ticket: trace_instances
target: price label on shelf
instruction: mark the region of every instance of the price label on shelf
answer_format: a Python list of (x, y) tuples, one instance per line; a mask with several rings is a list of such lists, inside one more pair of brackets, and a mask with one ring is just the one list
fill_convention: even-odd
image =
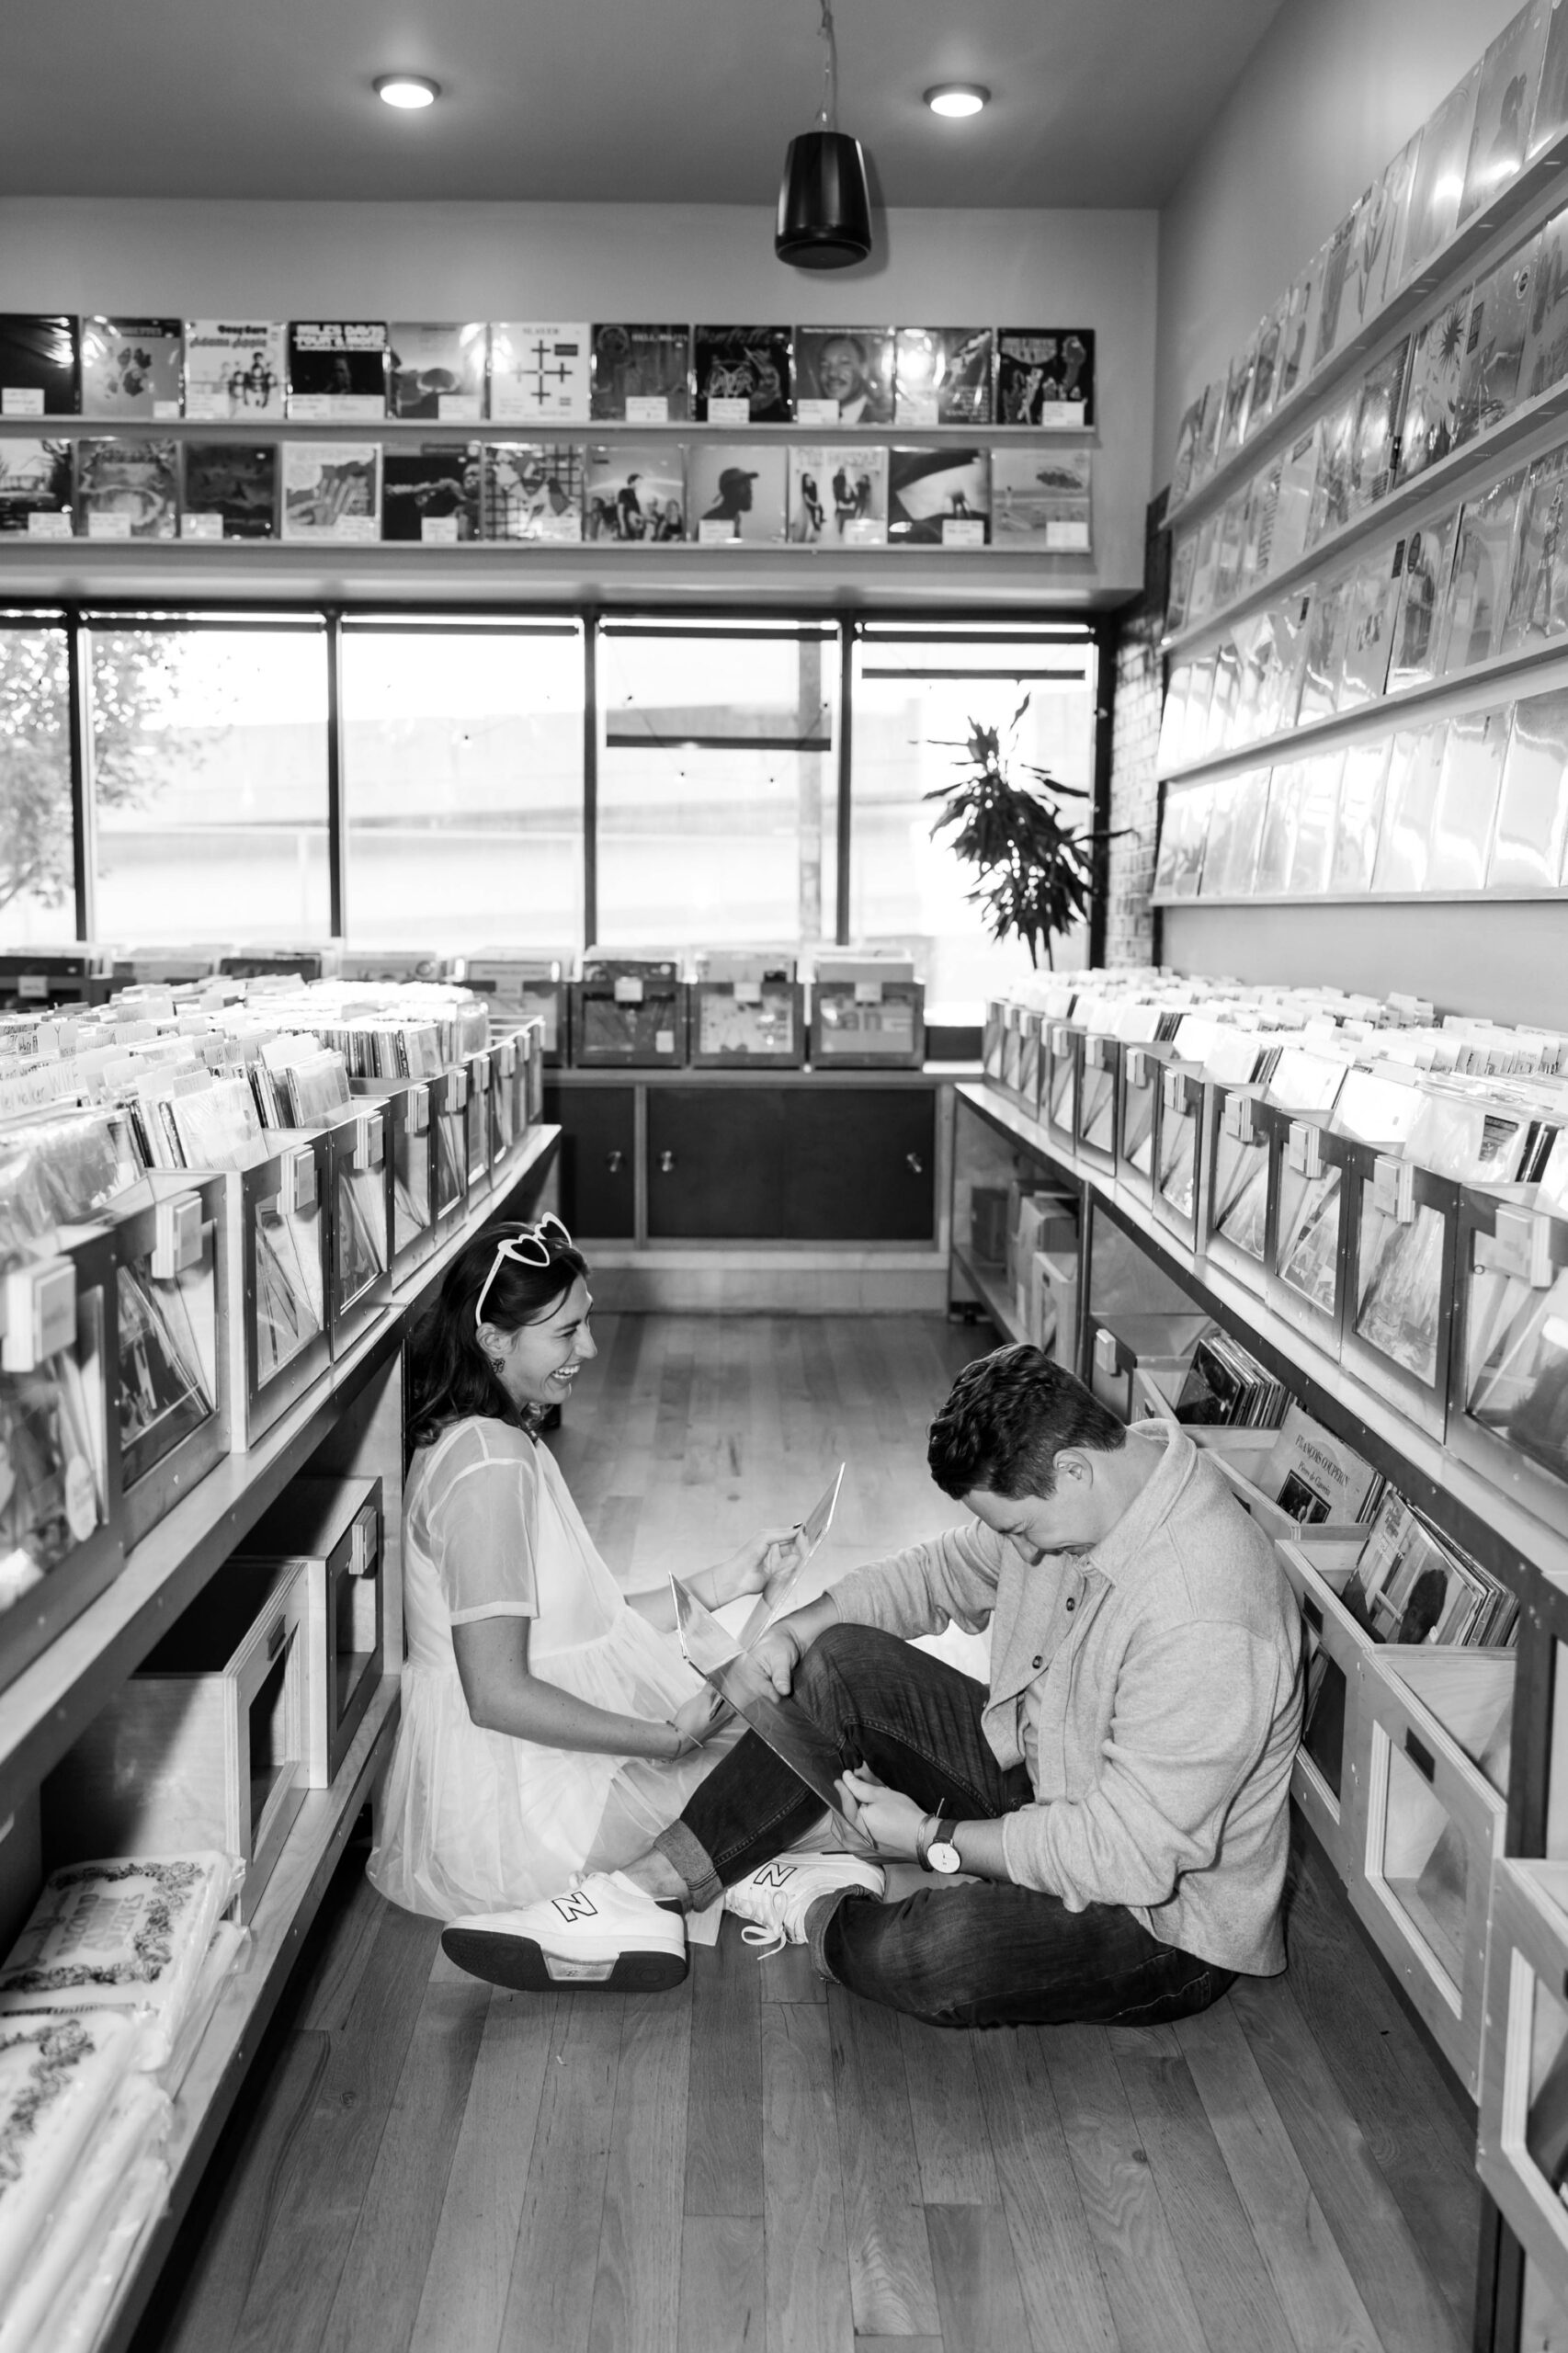
[(983, 548), (985, 544), (985, 526), (983, 518), (976, 517), (946, 517), (942, 524), (942, 546), (951, 548)]
[(1088, 552), (1090, 548), (1090, 530), (1087, 521), (1074, 519), (1047, 520), (1045, 536), (1047, 551), (1061, 552)]
[(628, 395), (626, 401), (626, 423), (638, 425), (664, 425), (669, 422), (667, 394), (653, 395)]
[(153, 413), (154, 420), (165, 421), (178, 420), (182, 415), (182, 405), (178, 400), (155, 398), (153, 404)]
[(0, 387), (0, 415), (37, 417), (44, 415), (43, 390), (37, 387)]
[(93, 512), (89, 514), (87, 537), (96, 540), (129, 540), (132, 535), (131, 516), (127, 513), (112, 512)]
[(747, 425), (752, 421), (749, 396), (726, 396), (710, 395), (707, 405), (707, 421), (710, 425), (732, 426)]
[(180, 535), (182, 539), (195, 540), (221, 540), (223, 536), (223, 518), (220, 513), (187, 513), (180, 519)]
[(879, 980), (862, 980), (854, 982), (854, 1002), (858, 1005), (881, 1005), (883, 1000), (883, 983)]
[(728, 521), (704, 517), (699, 521), (699, 543), (704, 545), (734, 544), (739, 539), (735, 524)]
[(451, 544), (458, 541), (458, 517), (454, 515), (442, 516), (426, 516), (421, 518), (421, 540), (426, 543)]
[(226, 393), (196, 391), (187, 393), (185, 413), (187, 421), (216, 422), (228, 420), (232, 414), (230, 402)]
[(68, 540), (74, 535), (70, 513), (60, 511), (45, 512), (32, 511), (27, 517), (27, 534), (29, 538), (51, 540)]
[(477, 395), (471, 393), (450, 394), (437, 394), (437, 419), (442, 422), (458, 422), (468, 423), (480, 421), (480, 403)]
[(644, 985), (642, 979), (634, 976), (620, 976), (616, 978), (613, 984), (614, 1001), (618, 1004), (639, 1005), (644, 1001)]
[(819, 397), (805, 396), (798, 398), (795, 404), (796, 421), (799, 425), (812, 426), (836, 426), (841, 419), (837, 400)]
[(673, 1054), (675, 1046), (675, 1038), (674, 1031), (670, 1029), (662, 1029), (655, 1032), (655, 1051), (661, 1054)]
[(1085, 402), (1080, 401), (1043, 402), (1038, 419), (1034, 421), (1041, 430), (1081, 430), (1085, 424)]

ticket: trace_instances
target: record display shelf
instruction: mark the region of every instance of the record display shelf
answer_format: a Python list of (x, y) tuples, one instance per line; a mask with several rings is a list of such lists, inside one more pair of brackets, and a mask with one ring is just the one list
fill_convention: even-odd
[[(1236, 1336), (1314, 1416), (1358, 1451), (1531, 1607), (1549, 1576), (1568, 1577), (1568, 1529), (1555, 1527), (1523, 1508), (1514, 1497), (1461, 1461), (1376, 1390), (1328, 1355), (1226, 1271), (1176, 1239), (1154, 1216), (1149, 1199), (1064, 1152), (1040, 1122), (992, 1084), (962, 1083), (956, 1089), (958, 1103), (1081, 1190), (1086, 1212), (1109, 1219), (1199, 1307)], [(962, 1152), (955, 1141), (954, 1167), (961, 1166)]]
[(1166, 527), (1192, 525), (1221, 506), (1268, 456), (1273, 455), (1385, 352), (1419, 324), (1437, 293), (1461, 272), (1481, 269), (1506, 252), (1509, 241), (1543, 223), (1564, 195), (1563, 176), (1568, 170), (1568, 132), (1558, 137), (1462, 225), (1380, 310), (1273, 409), (1265, 426), (1224, 460), (1165, 517)]
[(1181, 627), (1162, 640), (1163, 651), (1178, 660), (1222, 639), (1227, 627), (1266, 609), (1324, 574), (1336, 572), (1346, 559), (1386, 535), (1392, 541), (1417, 529), (1460, 497), (1468, 483), (1492, 472), (1524, 464), (1559, 446), (1568, 433), (1568, 377), (1529, 400), (1521, 403), (1494, 424), (1390, 489), (1349, 522), (1316, 540), (1301, 556), (1198, 621)]
[[(119, 1684), (138, 1666), (295, 1476), (358, 1414), (367, 1412), (398, 1374), (404, 1328), (437, 1286), (452, 1256), (485, 1223), (536, 1199), (555, 1158), (559, 1131), (548, 1126), (534, 1129), (499, 1190), (483, 1194), (442, 1245), (392, 1294), (387, 1309), (245, 1454), (232, 1453), (211, 1470), (126, 1557), (125, 1566), (102, 1594), (0, 1696), (0, 1819), (16, 1811), (64, 1755)], [(401, 1587), (390, 1539), (385, 1641), (389, 1658), (402, 1655)], [(400, 1486), (403, 1464), (398, 1459), (389, 1475)]]

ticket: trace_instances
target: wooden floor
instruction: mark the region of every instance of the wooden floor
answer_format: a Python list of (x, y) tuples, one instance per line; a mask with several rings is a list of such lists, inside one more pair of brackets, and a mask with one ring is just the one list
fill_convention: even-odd
[[(1239, 1988), (1206, 2016), (1171, 2029), (944, 2032), (909, 2024), (819, 1984), (798, 1949), (759, 1964), (730, 1922), (675, 1995), (494, 1995), (443, 1962), (433, 1926), (387, 1907), (345, 1868), (136, 2353), (830, 2353), (883, 2340), (913, 2353), (1462, 2353), (1468, 2335), (1479, 2212), (1469, 2118), (1370, 1961), (1322, 1859), (1302, 1851), (1291, 1896), (1289, 1975)], [(837, 1566), (956, 1516), (924, 1473), (924, 1424), (980, 1336), (931, 1319), (668, 1319), (607, 1324), (557, 1446), (608, 1559), (634, 1584), (714, 1558), (756, 1523), (798, 1518), (841, 1450), (851, 1463), (834, 1544)]]

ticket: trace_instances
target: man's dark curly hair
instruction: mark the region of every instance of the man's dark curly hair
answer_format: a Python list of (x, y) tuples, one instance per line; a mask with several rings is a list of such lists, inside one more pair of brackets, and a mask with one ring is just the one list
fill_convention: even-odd
[(1125, 1444), (1125, 1427), (1082, 1382), (1031, 1345), (1020, 1344), (1001, 1348), (964, 1368), (929, 1431), (928, 1465), (937, 1485), (957, 1499), (979, 1488), (1008, 1498), (1050, 1497), (1056, 1488), (1055, 1458), (1066, 1447), (1114, 1452)]

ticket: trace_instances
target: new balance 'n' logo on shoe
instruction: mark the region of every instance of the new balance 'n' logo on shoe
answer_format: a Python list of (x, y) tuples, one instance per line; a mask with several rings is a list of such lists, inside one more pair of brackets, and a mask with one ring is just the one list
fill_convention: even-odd
[(552, 1900), (554, 1908), (564, 1921), (570, 1922), (598, 1917), (597, 1908), (585, 1889), (580, 1888)]
[(762, 1867), (753, 1875), (752, 1883), (757, 1887), (782, 1888), (796, 1872), (798, 1865), (781, 1859)]

